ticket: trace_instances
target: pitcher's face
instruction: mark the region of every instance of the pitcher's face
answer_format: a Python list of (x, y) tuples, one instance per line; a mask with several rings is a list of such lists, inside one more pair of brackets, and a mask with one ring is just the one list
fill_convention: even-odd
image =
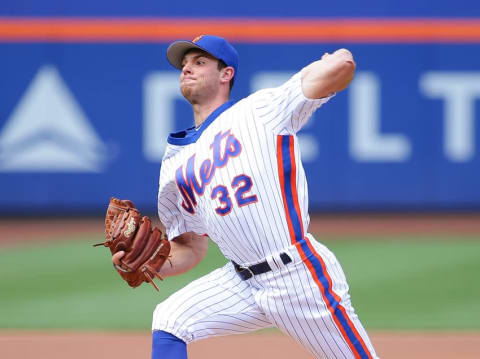
[(180, 86), (183, 96), (192, 104), (199, 103), (204, 99), (208, 100), (210, 98), (215, 96), (220, 87), (220, 72), (218, 69), (218, 60), (205, 52), (198, 50), (192, 50), (185, 55), (182, 61), (182, 69), (180, 77)]

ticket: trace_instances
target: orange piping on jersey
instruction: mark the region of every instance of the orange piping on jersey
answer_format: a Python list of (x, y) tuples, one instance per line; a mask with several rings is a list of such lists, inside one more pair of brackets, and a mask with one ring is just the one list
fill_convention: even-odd
[(282, 142), (282, 136), (278, 135), (277, 138), (277, 157), (278, 171), (279, 177), (282, 196), (286, 217), (291, 243), (294, 244), (295, 242), (295, 232), (293, 226), (292, 221), (289, 214), (285, 189), (284, 169), (283, 165)]
[(293, 197), (293, 202), (295, 210), (298, 215), (299, 222), (301, 234), (301, 238), (305, 237), (304, 236), (303, 222), (299, 204), (298, 197), (296, 182), (296, 164), (294, 150), (294, 138), (292, 137), (289, 144), (289, 148), (291, 163), (291, 189)]
[[(332, 281), (322, 257), (315, 251), (307, 237), (304, 238), (308, 247), (313, 254), (320, 263), (324, 277), (327, 279), (331, 294), (338, 303), (337, 307), (342, 313), (349, 326), (365, 352), (370, 359), (372, 358), (372, 356), (361, 336), (355, 326), (346, 312), (345, 308), (341, 304), (341, 299), (333, 290)], [(328, 300), (325, 288), (321, 283), (316, 272), (312, 262), (308, 258), (305, 262), (310, 272), (318, 286), (322, 294), (336, 324), (355, 356), (355, 358), (361, 358), (359, 353), (349, 338), (343, 326), (335, 313), (335, 309), (330, 304)], [(306, 258), (302, 250), (301, 255), (302, 259)]]
[[(299, 209), (298, 194), (296, 188), (296, 163), (294, 155), (294, 137), (277, 135), (277, 159), (279, 176), (285, 214), (292, 243), (294, 243), (303, 261), (306, 265), (320, 291), (336, 325), (355, 357), (362, 359), (366, 357), (371, 359), (372, 356), (360, 335), (341, 304), (341, 299), (333, 290), (332, 281), (322, 257), (315, 251), (308, 239), (304, 234), (301, 213)], [(285, 168), (290, 169), (290, 188), (286, 188), (285, 173)], [(291, 194), (293, 206), (288, 204), (287, 191)], [(323, 284), (319, 277), (319, 271), (326, 282)], [(284, 155), (283, 149), (288, 149), (288, 157)], [(351, 331), (352, 335), (348, 334), (345, 328)], [(300, 222), (295, 225), (293, 223), (294, 220)], [(355, 342), (351, 341), (353, 335)], [(335, 311), (341, 311), (341, 315)], [(283, 165), (287, 163), (287, 168)], [(358, 344), (361, 348), (359, 352)], [(288, 144), (288, 148), (284, 145)], [(297, 212), (292, 214), (292, 211)]]
[(0, 17), (0, 42), (85, 42), (101, 43), (118, 42), (123, 43), (147, 42), (158, 43), (181, 39), (191, 39), (198, 36), (198, 32), (214, 34), (228, 38), (231, 42), (260, 43), (335, 43), (341, 42), (354, 43), (480, 43), (480, 18), (178, 18), (150, 17), (146, 18), (130, 17), (118, 18), (92, 17)]

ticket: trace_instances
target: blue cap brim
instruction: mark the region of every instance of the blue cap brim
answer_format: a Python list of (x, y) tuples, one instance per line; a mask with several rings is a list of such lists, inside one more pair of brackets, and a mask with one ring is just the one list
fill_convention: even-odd
[(179, 40), (181, 41), (176, 41), (169, 46), (167, 50), (167, 58), (170, 64), (176, 68), (182, 70), (182, 61), (184, 56), (186, 52), (192, 49), (198, 49), (204, 51), (208, 53), (212, 56), (216, 58), (216, 57), (203, 48), (192, 42), (184, 40)]

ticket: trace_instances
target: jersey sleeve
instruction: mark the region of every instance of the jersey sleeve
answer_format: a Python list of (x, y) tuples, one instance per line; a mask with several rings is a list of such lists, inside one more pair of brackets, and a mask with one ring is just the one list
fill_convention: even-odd
[(167, 237), (170, 240), (184, 233), (190, 232), (194, 232), (201, 235), (205, 234), (205, 230), (201, 222), (197, 216), (186, 214), (184, 210), (179, 206), (181, 202), (176, 184), (169, 178), (174, 171), (172, 165), (174, 164), (167, 159), (176, 151), (171, 146), (167, 146), (160, 171), (159, 187), (157, 203), (158, 217), (165, 227)]
[(166, 229), (166, 234), (169, 240), (170, 240), (188, 231), (186, 225), (178, 208), (175, 204), (175, 196), (172, 192), (170, 195), (164, 196), (158, 198), (158, 214), (161, 221), (164, 225)]
[(294, 134), (302, 128), (311, 116), (313, 112), (335, 95), (335, 93), (320, 99), (307, 99), (303, 93), (301, 82), (301, 70), (279, 87), (261, 90), (251, 95), (251, 99), (254, 109), (256, 120), (263, 122), (266, 127), (278, 134)]
[(162, 160), (162, 164), (160, 170), (157, 204), (158, 215), (166, 230), (166, 234), (169, 240), (170, 240), (184, 233), (189, 231), (187, 227), (186, 223), (178, 206), (178, 201), (175, 187), (168, 179), (168, 175), (172, 170), (171, 165), (168, 160), (170, 155), (175, 152), (168, 145)]

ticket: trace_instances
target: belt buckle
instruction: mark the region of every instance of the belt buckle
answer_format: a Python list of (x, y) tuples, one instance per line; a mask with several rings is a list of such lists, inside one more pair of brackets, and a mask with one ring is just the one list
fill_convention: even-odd
[(255, 274), (253, 272), (249, 267), (239, 267), (239, 273), (241, 273), (246, 270), (249, 275), (248, 274), (248, 278), (246, 274), (245, 276), (245, 279), (249, 279), (253, 277), (254, 277)]

